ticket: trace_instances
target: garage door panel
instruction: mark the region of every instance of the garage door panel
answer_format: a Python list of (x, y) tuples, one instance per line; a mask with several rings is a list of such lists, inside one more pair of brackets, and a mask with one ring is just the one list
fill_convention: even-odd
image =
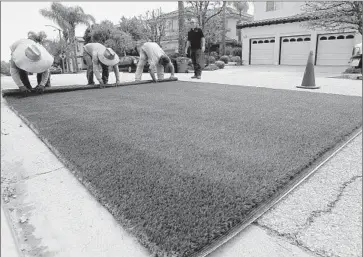
[(349, 61), (351, 57), (352, 51), (354, 44), (354, 35), (351, 33), (337, 33), (335, 34), (331, 34), (321, 35), (318, 37), (318, 41), (317, 60), (316, 65), (329, 65), (334, 66), (345, 65), (349, 65)]
[(261, 38), (259, 39), (252, 39), (251, 42), (251, 64), (273, 64), (274, 50), (275, 45), (274, 42), (274, 38)]
[(282, 37), (281, 40), (281, 57), (280, 64), (283, 65), (306, 65), (310, 49), (311, 39), (309, 35), (304, 35), (306, 36), (298, 36)]

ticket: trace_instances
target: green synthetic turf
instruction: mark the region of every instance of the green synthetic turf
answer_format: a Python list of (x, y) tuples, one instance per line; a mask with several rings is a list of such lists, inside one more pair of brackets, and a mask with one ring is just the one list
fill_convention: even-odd
[(199, 251), (221, 235), (225, 235), (232, 228), (245, 222), (247, 215), (266, 202), (278, 191), (284, 189), (289, 181), (299, 175), (320, 156), (362, 125), (362, 105), (360, 97), (248, 87), (228, 86), (219, 84), (182, 82), (178, 81), (99, 90), (88, 90), (44, 95), (27, 98), (6, 97), (8, 104), (31, 123), (39, 133), (74, 170), (75, 174), (120, 223), (154, 254), (161, 256), (189, 256)]

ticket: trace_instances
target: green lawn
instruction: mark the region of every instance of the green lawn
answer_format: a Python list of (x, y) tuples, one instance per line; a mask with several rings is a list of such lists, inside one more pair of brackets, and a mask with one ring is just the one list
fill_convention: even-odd
[(247, 215), (263, 204), (271, 200), (274, 195), (322, 154), (333, 147), (362, 124), (362, 98), (358, 97), (260, 88), (231, 86), (206, 83), (194, 83), (178, 81), (99, 90), (90, 90), (50, 94), (25, 98), (6, 97), (9, 104), (35, 126), (42, 138), (47, 140), (74, 171), (77, 176), (103, 205), (107, 207), (117, 220), (154, 254), (173, 256), (189, 256), (245, 221)]

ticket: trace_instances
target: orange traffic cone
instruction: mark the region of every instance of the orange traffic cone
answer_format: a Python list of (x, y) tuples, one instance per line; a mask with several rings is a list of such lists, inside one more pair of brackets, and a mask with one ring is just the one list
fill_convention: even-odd
[(301, 86), (297, 86), (297, 88), (312, 89), (317, 89), (321, 87), (316, 86), (315, 81), (314, 67), (313, 60), (313, 51), (310, 51), (306, 67), (303, 79)]

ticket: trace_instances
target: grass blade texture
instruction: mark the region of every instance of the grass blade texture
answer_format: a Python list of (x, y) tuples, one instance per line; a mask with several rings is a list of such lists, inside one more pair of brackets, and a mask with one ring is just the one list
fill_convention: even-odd
[(31, 123), (62, 157), (75, 167), (75, 175), (84, 183), (103, 205), (107, 207), (117, 220), (154, 254), (161, 256), (189, 256), (199, 251), (218, 237), (225, 234), (233, 227), (242, 223), (249, 213), (266, 201), (320, 156), (362, 125), (362, 110), (361, 97), (247, 87), (229, 86), (217, 84), (183, 82), (179, 81), (100, 90), (91, 90), (50, 94), (25, 98), (7, 98), (8, 103)]

